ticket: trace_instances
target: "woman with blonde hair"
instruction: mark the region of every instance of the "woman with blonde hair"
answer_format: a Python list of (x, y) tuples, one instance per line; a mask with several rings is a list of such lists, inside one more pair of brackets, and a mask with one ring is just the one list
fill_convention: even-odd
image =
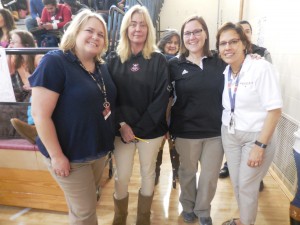
[(124, 16), (121, 26), (120, 34), (121, 38), (116, 52), (112, 52), (108, 57), (108, 64), (109, 70), (116, 85), (118, 93), (117, 98), (116, 120), (118, 127), (114, 153), (116, 165), (114, 202), (115, 208), (114, 225), (125, 225), (128, 212), (128, 187), (133, 167), (135, 151), (138, 150), (140, 163), (141, 181), (141, 187), (139, 191), (137, 217), (137, 225), (150, 225), (150, 211), (153, 197), (155, 174), (155, 167), (158, 150), (163, 138), (167, 131), (166, 112), (169, 97), (168, 80), (168, 71), (166, 58), (162, 54), (158, 52), (155, 43), (155, 31), (150, 17), (146, 7), (137, 5), (129, 9)]
[(46, 54), (29, 80), (32, 88), (32, 113), (38, 133), (37, 144), (40, 151), (45, 157), (45, 161), (51, 174), (64, 192), (69, 209), (70, 225), (98, 225), (96, 212), (97, 200), (96, 192), (100, 185), (100, 181), (105, 165), (107, 153), (113, 150), (114, 131), (112, 126), (116, 93), (115, 87), (108, 72), (106, 65), (101, 57), (107, 50), (108, 42), (106, 25), (102, 17), (89, 10), (84, 10), (77, 15), (71, 23), (63, 37), (60, 46), (60, 50), (53, 51)]

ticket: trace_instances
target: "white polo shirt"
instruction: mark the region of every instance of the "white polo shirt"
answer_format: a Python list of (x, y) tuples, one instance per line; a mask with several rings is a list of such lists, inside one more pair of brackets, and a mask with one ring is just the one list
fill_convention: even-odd
[[(236, 92), (234, 116), (235, 120), (235, 129), (238, 130), (250, 132), (259, 132), (262, 128), (268, 111), (273, 109), (282, 108), (282, 99), (278, 81), (278, 74), (273, 65), (263, 59), (253, 59), (248, 55), (246, 57), (239, 75), (239, 84)], [(231, 107), (228, 88), (228, 74), (231, 70), (229, 64), (225, 69), (224, 74), (225, 78), (222, 103), (224, 108), (222, 118), (222, 123), (226, 126), (228, 126), (231, 118)], [(232, 81), (231, 88), (231, 94), (234, 94), (233, 90), (235, 85), (236, 79)]]

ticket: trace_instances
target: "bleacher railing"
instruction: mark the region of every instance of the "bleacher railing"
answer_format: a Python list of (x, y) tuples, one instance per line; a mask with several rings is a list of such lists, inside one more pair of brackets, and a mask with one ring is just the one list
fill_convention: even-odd
[(119, 8), (115, 6), (112, 6), (109, 11), (108, 22), (108, 36), (109, 44), (108, 53), (115, 50), (119, 40), (120, 36), (120, 27), (125, 13), (124, 12), (124, 11)]

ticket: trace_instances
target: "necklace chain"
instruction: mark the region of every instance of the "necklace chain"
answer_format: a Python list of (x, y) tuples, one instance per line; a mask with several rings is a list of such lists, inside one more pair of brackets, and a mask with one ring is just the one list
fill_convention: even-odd
[(99, 79), (98, 80), (96, 74), (91, 72), (92, 71), (87, 70), (86, 68), (78, 58), (77, 56), (77, 60), (81, 68), (85, 70), (95, 82), (103, 95), (104, 101), (103, 106), (106, 110), (107, 109), (110, 107), (110, 104), (107, 98), (106, 86), (105, 85), (103, 77), (101, 71), (99, 67), (100, 66), (96, 64), (96, 66), (95, 66), (100, 77), (101, 81), (101, 83)]

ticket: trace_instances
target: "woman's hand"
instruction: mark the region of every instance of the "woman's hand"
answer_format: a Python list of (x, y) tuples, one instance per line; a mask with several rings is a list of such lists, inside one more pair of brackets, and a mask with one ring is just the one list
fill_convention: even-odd
[(251, 58), (254, 59), (258, 60), (264, 58), (262, 57), (256, 53), (253, 54), (250, 54)]
[(60, 176), (65, 177), (69, 176), (70, 172), (70, 164), (68, 159), (63, 154), (57, 157), (53, 157), (51, 158), (51, 162), (52, 168), (56, 175)]
[(248, 163), (247, 161), (248, 166), (253, 167), (258, 167), (262, 164), (264, 152), (264, 149), (256, 145), (254, 145), (249, 155)]
[(131, 128), (128, 124), (124, 124), (119, 130), (122, 138), (126, 143), (130, 143), (130, 142), (135, 140), (135, 136)]
[(23, 86), (23, 89), (28, 91), (31, 90), (31, 87), (28, 81), (27, 84), (26, 82)]

